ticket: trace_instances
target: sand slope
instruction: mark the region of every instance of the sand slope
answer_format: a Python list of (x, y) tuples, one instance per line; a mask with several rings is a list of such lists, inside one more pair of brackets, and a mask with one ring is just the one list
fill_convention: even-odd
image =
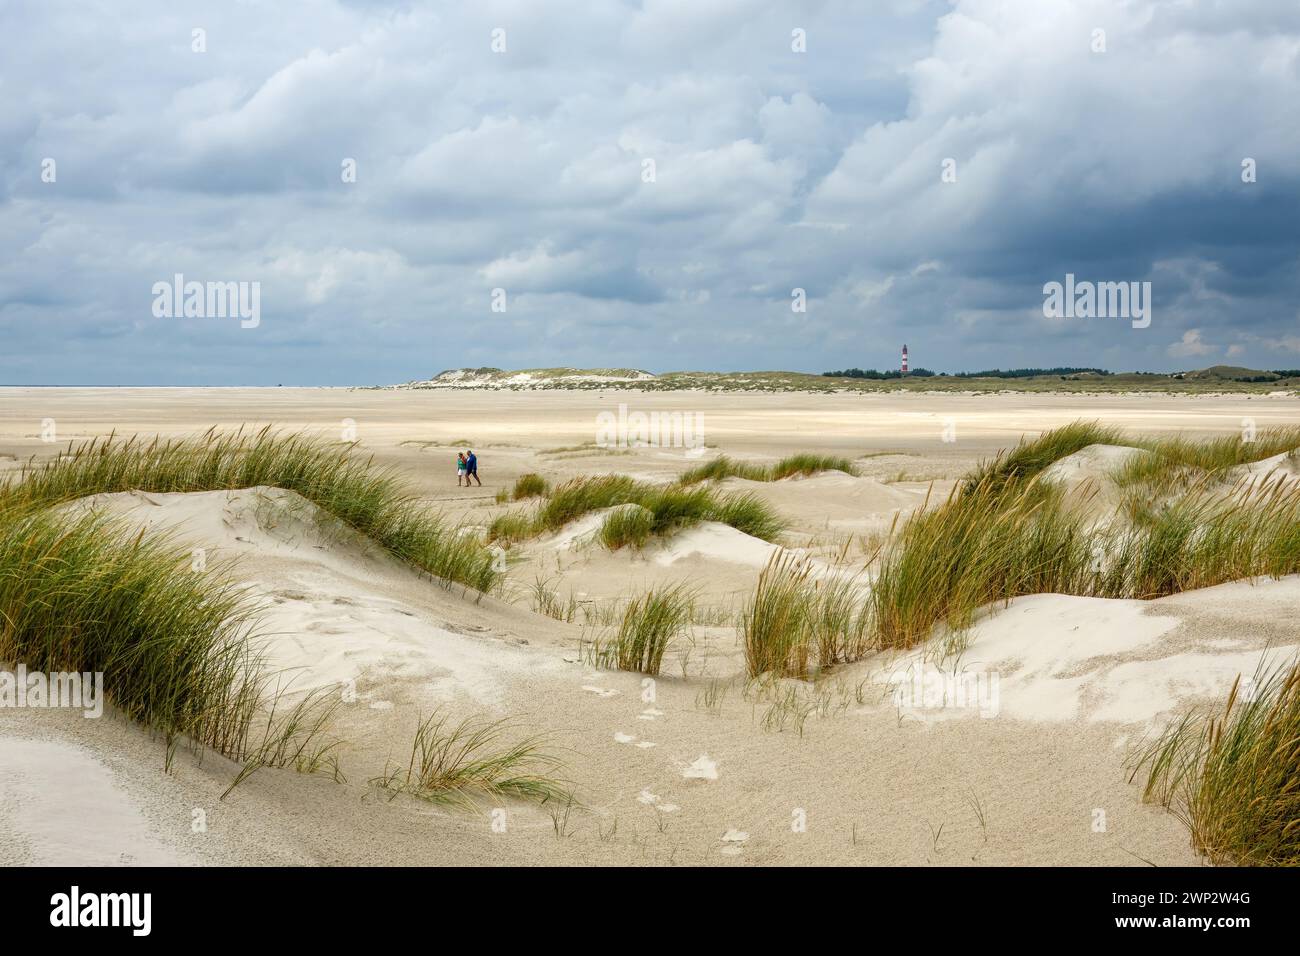
[[(0, 805), (0, 831), (30, 835), (25, 843), (6, 843), (6, 862), (225, 862), (1084, 863), (1194, 863), (1181, 826), (1165, 812), (1141, 805), (1122, 772), (1126, 748), (1157, 715), (1223, 692), (1238, 670), (1251, 670), (1267, 640), (1278, 641), (1300, 603), (1300, 580), (1234, 585), (1144, 604), (1046, 595), (1021, 599), (983, 619), (957, 667), (995, 669), (1001, 677), (996, 717), (897, 708), (888, 677), (923, 655), (886, 656), (844, 669), (815, 687), (785, 682), (808, 707), (800, 730), (771, 697), (744, 691), (733, 631), (701, 628), (700, 641), (684, 659), (679, 647), (659, 679), (647, 685), (639, 674), (593, 672), (575, 653), (581, 630), (491, 598), (477, 600), (422, 579), (286, 491), (250, 489), (192, 495), (106, 495), (81, 503), (239, 559), (239, 575), (267, 607), (268, 648), (276, 666), (294, 669), (304, 687), (355, 680), (359, 698), (343, 711), (345, 785), (284, 771), (261, 771), (223, 803), (216, 799), (236, 768), (209, 754), (201, 766), (183, 754), (172, 777), (162, 774), (160, 744), (125, 723), (54, 712), (0, 712), (0, 765), (27, 768), (7, 781)], [(511, 805), (509, 833), (493, 834), (485, 817), (381, 798), (365, 783), (388, 759), (403, 760), (415, 721), (440, 703), (459, 715), (526, 716), (529, 729), (553, 732), (586, 809), (570, 811), (570, 835), (557, 839), (547, 810)], [(660, 547), (659, 553), (702, 568), (728, 565), (730, 550), (703, 543), (739, 532), (704, 526)], [(67, 772), (92, 783), (76, 801), (36, 818), (37, 800)], [(94, 840), (33, 841), (32, 836), (73, 818), (95, 833)], [(1094, 834), (1088, 824), (1096, 807), (1108, 810), (1109, 830)], [(208, 813), (205, 833), (190, 832), (194, 807)], [(720, 683), (715, 707), (700, 700), (711, 679)], [(795, 814), (809, 821), (806, 833), (790, 829)]]

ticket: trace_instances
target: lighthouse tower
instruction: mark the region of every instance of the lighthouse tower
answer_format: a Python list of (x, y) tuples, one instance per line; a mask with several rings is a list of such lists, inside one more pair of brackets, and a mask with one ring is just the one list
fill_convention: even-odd
[(909, 372), (908, 360), (908, 349), (906, 344), (902, 345), (901, 366), (901, 372), (904, 376)]

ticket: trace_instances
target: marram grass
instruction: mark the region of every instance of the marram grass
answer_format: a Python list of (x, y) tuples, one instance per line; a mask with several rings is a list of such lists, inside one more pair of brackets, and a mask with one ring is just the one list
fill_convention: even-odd
[(280, 706), (282, 690), (271, 691), (255, 637), (256, 609), (233, 581), (227, 563), (193, 571), (190, 553), (164, 534), (129, 533), (124, 525), (90, 512), (67, 511), (56, 506), (91, 495), (136, 490), (155, 493), (211, 491), (266, 485), (295, 491), (412, 565), (443, 580), (485, 590), (497, 583), (491, 553), (473, 540), (452, 534), (387, 472), (344, 448), (314, 438), (261, 431), (172, 440), (99, 439), (72, 446), (64, 456), (44, 462), (32, 461), (0, 482), (0, 661), (20, 662), (37, 671), (103, 672), (107, 699), (121, 713), (167, 738), (169, 762), (174, 744), (185, 740), (246, 764), (235, 785), (261, 766), (291, 766), (307, 772), (338, 768), (328, 747), (318, 743), (334, 709), (311, 696), (285, 712)]
[(776, 481), (796, 475), (807, 476), (830, 470), (842, 471), (852, 475), (857, 475), (857, 468), (850, 459), (840, 456), (821, 455), (813, 453), (798, 453), (786, 457), (772, 465), (763, 465), (738, 461), (723, 455), (689, 469), (679, 477), (678, 484), (685, 486), (708, 480), (718, 481), (732, 477), (761, 482)]
[(677, 530), (707, 521), (723, 522), (749, 535), (772, 541), (785, 530), (785, 522), (763, 502), (752, 495), (719, 493), (711, 489), (671, 485), (663, 486), (638, 481), (627, 475), (579, 476), (556, 487), (533, 512), (511, 511), (497, 517), (489, 527), (488, 540), (506, 544), (562, 529), (567, 524), (594, 511), (628, 505), (640, 506), (648, 515), (614, 517), (615, 511), (605, 520), (614, 522), (607, 535), (602, 531), (602, 539), (610, 548), (643, 544), (651, 536), (665, 536)]
[(807, 678), (816, 670), (859, 660), (873, 648), (870, 627), (871, 605), (862, 601), (857, 579), (834, 575), (817, 578), (810, 563), (789, 551), (776, 551), (760, 574), (757, 586), (742, 613), (739, 630), (749, 678), (770, 677)]
[[(879, 647), (908, 647), (925, 640), (940, 624), (956, 631), (970, 626), (981, 607), (1023, 595), (1048, 592), (1087, 596), (1148, 599), (1237, 580), (1300, 573), (1300, 484), (1285, 474), (1250, 478), (1228, 487), (1214, 471), (1206, 471), (1165, 501), (1138, 509), (1125, 505), (1119, 522), (1104, 526), (1085, 516), (1090, 490), (1069, 494), (1038, 479), (1053, 459), (1093, 443), (1118, 439), (1089, 423), (1078, 423), (1045, 434), (979, 467), (939, 507), (918, 509), (883, 549), (871, 595), (873, 640)], [(1179, 445), (1178, 461), (1227, 466), (1246, 454), (1238, 444), (1221, 440), (1202, 455)], [(1296, 436), (1280, 431), (1251, 453), (1276, 452)]]
[(280, 435), (267, 428), (255, 433), (210, 431), (198, 437), (177, 439), (98, 438), (70, 447), (65, 455), (43, 462), (32, 461), (0, 483), (0, 504), (47, 506), (90, 495), (137, 490), (156, 493), (231, 490), (263, 485), (292, 490), (372, 539), (401, 560), (442, 580), (489, 592), (499, 581), (492, 553), (470, 537), (457, 535), (403, 486), (393, 472), (356, 453), (353, 445), (337, 446), (307, 435)]
[(1262, 669), (1244, 686), (1236, 680), (1219, 715), (1187, 714), (1135, 755), (1133, 776), (1146, 775), (1144, 798), (1167, 807), (1189, 827), (1194, 847), (1215, 864), (1237, 866), (1300, 866), (1300, 662), (1266, 671)]
[(50, 510), (18, 509), (11, 505), (0, 509), (0, 661), (25, 663), (33, 671), (103, 672), (107, 698), (119, 712), (172, 740), (185, 737), (234, 759), (244, 759), (249, 729), (265, 695), (260, 661), (251, 641), (255, 610), (219, 564), (199, 574), (190, 569), (191, 556), (159, 535), (127, 534), (122, 527), (93, 514), (69, 515)]
[(371, 784), (388, 792), (392, 798), (402, 793), (429, 802), (472, 808), (477, 806), (477, 798), (534, 800), (542, 802), (571, 800), (571, 793), (561, 776), (563, 762), (545, 751), (545, 738), (536, 735), (524, 737), (509, 743), (505, 740), (515, 736), (516, 724), (508, 720), (491, 721), (469, 718), (453, 725), (447, 714), (436, 710), (418, 724), (407, 764), (388, 768), (383, 775), (372, 779)]

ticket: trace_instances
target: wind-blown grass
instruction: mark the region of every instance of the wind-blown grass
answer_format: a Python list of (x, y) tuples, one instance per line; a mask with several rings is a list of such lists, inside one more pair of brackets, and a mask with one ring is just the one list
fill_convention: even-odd
[(517, 725), (509, 720), (488, 721), (468, 718), (453, 726), (446, 714), (436, 710), (418, 724), (407, 765), (390, 768), (370, 783), (389, 792), (392, 798), (404, 793), (429, 802), (475, 807), (475, 797), (514, 798), (544, 802), (572, 798), (564, 781), (557, 776), (564, 769), (561, 760), (544, 752), (545, 738), (534, 734), (511, 743), (502, 742), (515, 731)]
[(1095, 422), (1076, 422), (1045, 432), (1033, 440), (1023, 439), (1012, 449), (982, 463), (966, 480), (966, 486), (973, 489), (982, 487), (989, 492), (999, 492), (1004, 484), (1031, 478), (1062, 458), (1095, 444), (1119, 444), (1124, 441), (1119, 430), (1101, 425)]
[(252, 434), (208, 432), (196, 438), (139, 440), (110, 437), (72, 445), (64, 456), (43, 462), (30, 461), (0, 484), (0, 504), (47, 506), (89, 495), (137, 490), (155, 493), (230, 490), (265, 485), (294, 491), (374, 540), (398, 558), (437, 578), (489, 592), (499, 581), (492, 553), (472, 539), (456, 535), (400, 483), (393, 471), (375, 466), (372, 459), (356, 455), (353, 446), (338, 447), (308, 436), (275, 434), (268, 428)]
[[(1045, 485), (1035, 478), (1052, 459), (1109, 437), (1084, 422), (1045, 435), (980, 467), (940, 506), (913, 514), (883, 552), (871, 597), (874, 640), (882, 647), (907, 647), (927, 638), (938, 624), (957, 630), (970, 626), (979, 608), (1025, 594), (1051, 592), (1087, 596), (1147, 599), (1242, 579), (1300, 573), (1300, 484), (1287, 475), (1254, 477), (1227, 489), (1214, 472), (1202, 471), (1200, 479), (1158, 507), (1124, 508), (1129, 521), (1100, 526), (1084, 515), (1089, 492), (1067, 497), (1059, 487)], [(1223, 465), (1246, 454), (1242, 444), (1220, 441), (1201, 455), (1178, 445), (1179, 461)], [(1243, 443), (1253, 453), (1286, 445), (1292, 438), (1280, 432), (1266, 444)]]
[(693, 599), (693, 593), (686, 585), (675, 585), (652, 590), (628, 603), (618, 632), (614, 638), (614, 656), (619, 669), (642, 672), (651, 675), (659, 675), (664, 653), (669, 645), (690, 623)]
[(71, 515), (10, 505), (0, 508), (0, 661), (25, 663), (28, 668), (47, 672), (103, 672), (106, 698), (119, 712), (172, 740), (184, 737), (235, 759), (244, 759), (249, 729), (265, 693), (260, 660), (252, 646), (253, 607), (219, 564), (198, 575), (190, 569), (190, 553), (171, 546), (164, 536), (127, 535), (121, 527), (93, 514)]
[(512, 500), (518, 501), (530, 498), (547, 496), (550, 488), (548, 481), (540, 475), (535, 473), (526, 473), (517, 478), (511, 493)]
[(1135, 758), (1133, 776), (1146, 775), (1144, 798), (1165, 805), (1189, 827), (1195, 847), (1217, 865), (1300, 865), (1300, 663), (1293, 664), (1256, 674), (1245, 694), (1237, 678), (1220, 716), (1185, 714)]
[(776, 552), (760, 574), (756, 589), (742, 613), (740, 629), (748, 677), (755, 678), (767, 673), (779, 677), (808, 677), (811, 651), (808, 615), (808, 587), (809, 567), (790, 552)]
[(763, 465), (741, 462), (723, 455), (689, 469), (678, 478), (678, 484), (686, 486), (709, 480), (719, 481), (731, 477), (737, 477), (751, 481), (770, 482), (797, 475), (806, 476), (829, 470), (839, 470), (855, 476), (857, 472), (856, 466), (850, 459), (840, 456), (819, 455), (812, 453), (798, 453), (784, 458), (772, 465)]
[(628, 545), (639, 549), (643, 547), (654, 533), (655, 516), (651, 511), (639, 505), (629, 505), (617, 508), (608, 513), (600, 529), (600, 537), (602, 545), (612, 552)]
[(1300, 484), (1284, 475), (1244, 479), (1226, 493), (1203, 481), (1159, 510), (1153, 511), (1131, 529), (1111, 537), (1107, 544), (1109, 567), (1097, 590), (1106, 596), (1148, 599), (1237, 580), (1266, 576), (1276, 578), (1300, 571)]
[(814, 667), (819, 670), (861, 659), (871, 648), (870, 605), (863, 602), (858, 580), (833, 574), (819, 579), (808, 562), (788, 551), (776, 552), (760, 574), (757, 586), (741, 615), (740, 632), (748, 676), (755, 679), (765, 674), (776, 677), (808, 678)]
[(986, 472), (978, 484), (956, 489), (940, 507), (915, 513), (883, 553), (871, 597), (875, 641), (881, 647), (909, 647), (927, 638), (937, 624), (945, 624), (956, 631), (971, 625), (975, 612), (988, 603), (1039, 592), (1085, 593), (1091, 590), (1094, 561), (1092, 534), (1079, 513), (1068, 506), (1061, 491), (1032, 480), (1023, 484), (1008, 480), (1007, 475)]
[(661, 536), (707, 521), (717, 521), (728, 524), (745, 533), (771, 541), (782, 533), (786, 524), (764, 503), (752, 495), (721, 495), (711, 489), (660, 485), (637, 481), (624, 474), (575, 478), (555, 488), (541, 506), (533, 513), (510, 512), (495, 519), (488, 531), (488, 541), (509, 542), (559, 530), (569, 523), (593, 511), (625, 505), (637, 505), (650, 515), (615, 517), (620, 512), (613, 512), (606, 520), (615, 522), (607, 537), (602, 534), (607, 544), (636, 543), (645, 527), (649, 525), (649, 535)]
[(1222, 481), (1228, 469), (1300, 448), (1300, 427), (1267, 428), (1248, 441), (1243, 434), (1198, 441), (1177, 436), (1136, 440), (1132, 443), (1150, 453), (1133, 457), (1110, 475), (1117, 485), (1130, 490), (1129, 509), (1138, 519), (1151, 508), (1152, 504), (1165, 496), (1196, 485)]

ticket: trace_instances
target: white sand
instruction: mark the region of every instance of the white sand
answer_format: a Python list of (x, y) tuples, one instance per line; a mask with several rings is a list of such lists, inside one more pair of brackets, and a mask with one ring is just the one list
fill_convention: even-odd
[(161, 843), (139, 805), (123, 792), (110, 768), (85, 749), (61, 742), (0, 736), (0, 838), (4, 845), (4, 862), (43, 866), (171, 866), (185, 863), (186, 859)]
[[(663, 582), (690, 582), (707, 608), (724, 615), (742, 603), (773, 546), (709, 524), (638, 551), (610, 552), (582, 540), (598, 523), (513, 548), (507, 594), (479, 600), (422, 579), (286, 492), (251, 489), (231, 494), (102, 496), (95, 502), (133, 525), (173, 529), (183, 543), (238, 562), (238, 576), (266, 606), (269, 654), (301, 687), (356, 682), (357, 700), (342, 707), (337, 727), (347, 782), (264, 769), (220, 802), (237, 768), (209, 753), (201, 764), (182, 750), (171, 775), (162, 774), (162, 744), (122, 721), (53, 711), (0, 711), (0, 862), (149, 862), (333, 864), (1137, 864), (1195, 864), (1184, 827), (1167, 812), (1141, 803), (1124, 770), (1126, 744), (1166, 715), (1214, 701), (1239, 672), (1251, 671), (1270, 641), (1281, 656), (1294, 651), (1300, 580), (1233, 584), (1143, 604), (1045, 596), (1024, 598), (981, 619), (957, 667), (998, 669), (998, 709), (987, 719), (900, 720), (882, 681), (918, 654), (871, 660), (836, 671), (818, 688), (785, 681), (802, 700), (821, 693), (849, 705), (808, 716), (802, 732), (763, 730), (773, 701), (742, 692), (740, 648), (730, 623), (695, 628), (695, 643), (672, 648), (657, 681), (622, 672), (595, 673), (578, 659), (578, 642), (599, 630), (534, 614), (527, 591), (538, 577), (593, 609)], [(315, 429), (335, 441), (341, 420), (355, 420), (363, 448), (400, 472), (453, 520), (482, 528), (504, 510), (491, 496), (529, 470), (556, 482), (579, 474), (628, 473), (668, 481), (692, 462), (653, 448), (618, 454), (555, 451), (593, 441), (595, 416), (623, 401), (640, 410), (703, 411), (711, 450), (760, 462), (803, 448), (858, 459), (862, 478), (836, 474), (773, 483), (725, 482), (724, 489), (756, 493), (792, 522), (786, 544), (840, 574), (861, 567), (881, 531), (1020, 434), (1086, 417), (1153, 433), (1234, 434), (1247, 413), (1262, 427), (1297, 420), (1295, 398), (1104, 396), (749, 395), (306, 390), (58, 390), (0, 389), (0, 468), (56, 450), (38, 440), (40, 420), (54, 417), (62, 439), (108, 433), (184, 434), (241, 423)], [(508, 833), (494, 833), (487, 817), (378, 798), (366, 781), (408, 757), (415, 724), (439, 705), (454, 717), (513, 718), (524, 732), (549, 733), (583, 804), (570, 834), (558, 840), (548, 810), (510, 803)], [(449, 441), (465, 438), (480, 455), (483, 489), (454, 486)], [(1087, 826), (1096, 807), (1107, 809), (1106, 834)], [(807, 814), (807, 833), (791, 836), (793, 810)], [(207, 832), (190, 830), (195, 807), (207, 812)], [(946, 418), (957, 421), (957, 442), (941, 440)], [(983, 826), (970, 808), (971, 793), (985, 810)], [(1078, 476), (1109, 462), (1080, 462)], [(715, 678), (715, 706), (702, 702)]]

